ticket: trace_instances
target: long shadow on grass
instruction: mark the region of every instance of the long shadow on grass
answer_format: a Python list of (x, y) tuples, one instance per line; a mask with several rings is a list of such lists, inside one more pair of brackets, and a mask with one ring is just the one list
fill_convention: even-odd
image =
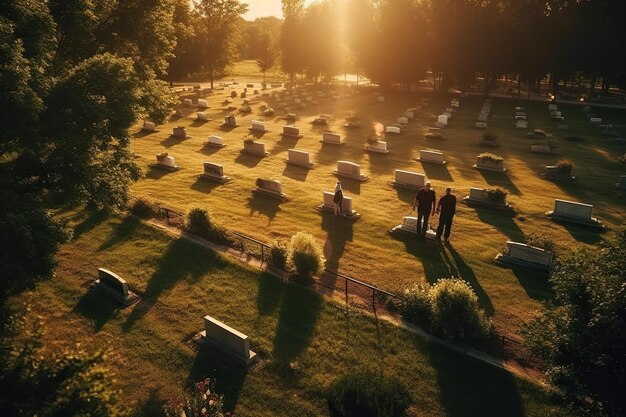
[(170, 290), (181, 280), (196, 281), (206, 274), (216, 269), (221, 269), (227, 265), (215, 252), (191, 243), (181, 237), (170, 244), (156, 266), (145, 291), (140, 295), (142, 299), (131, 312), (123, 326), (124, 331), (130, 330), (135, 323), (143, 317), (158, 300), (161, 294)]
[(90, 231), (96, 227), (101, 224), (109, 217), (109, 213), (105, 210), (95, 211), (88, 211), (86, 210), (81, 212), (81, 216), (86, 215), (84, 219), (74, 227), (73, 234), (73, 239), (76, 240), (83, 234)]
[(246, 205), (250, 210), (249, 216), (252, 216), (256, 213), (266, 216), (268, 219), (268, 224), (270, 224), (276, 216), (281, 210), (279, 206), (280, 202), (272, 198), (257, 194), (250, 196)]
[(264, 157), (252, 155), (241, 152), (235, 159), (235, 163), (242, 165), (243, 165), (249, 168), (253, 168), (257, 166), (263, 158)]
[(111, 248), (116, 245), (124, 242), (130, 239), (135, 232), (137, 228), (141, 223), (139, 219), (131, 215), (128, 215), (119, 222), (114, 224), (112, 228), (112, 232), (106, 241), (105, 241), (99, 246), (98, 251), (103, 251)]
[(349, 193), (355, 194), (359, 195), (361, 192), (361, 182), (357, 180), (353, 180), (353, 179), (341, 176), (340, 178), (338, 175), (337, 179), (341, 182), (343, 190), (348, 192)]
[(538, 300), (547, 300), (553, 298), (554, 292), (549, 280), (547, 273), (517, 266), (514, 266), (510, 268), (530, 298)]
[(331, 213), (323, 212), (321, 216), (321, 228), (327, 232), (327, 238), (323, 248), (326, 261), (326, 268), (337, 272), (339, 265), (339, 261), (343, 255), (347, 242), (353, 242), (353, 221), (342, 216), (335, 216)]
[(224, 407), (226, 411), (233, 411), (237, 404), (247, 373), (246, 367), (240, 363), (235, 361), (221, 351), (209, 345), (202, 345), (199, 349), (187, 379), (187, 385), (189, 389), (194, 390), (196, 383), (209, 377), (216, 382), (215, 390), (220, 394), (224, 396)]
[(135, 406), (132, 415), (136, 417), (149, 417), (158, 416), (163, 414), (163, 407), (166, 401), (161, 397), (156, 389), (151, 389), (149, 394), (147, 398)]
[(89, 288), (87, 293), (83, 296), (75, 306), (74, 311), (80, 314), (87, 319), (93, 324), (94, 331), (97, 332), (111, 319), (114, 313), (119, 307), (117, 303), (108, 297), (104, 290), (96, 286)]
[(191, 185), (190, 189), (204, 193), (209, 193), (216, 188), (224, 184), (217, 183), (205, 178), (198, 177), (195, 182)]
[(259, 277), (259, 284), (257, 298), (257, 309), (260, 316), (273, 314), (280, 304), (284, 294), (285, 286), (284, 282), (274, 276), (267, 273), (262, 273)]
[(154, 166), (150, 166), (147, 171), (144, 177), (144, 178), (148, 179), (157, 180), (173, 172), (171, 171)]
[(170, 135), (170, 136), (160, 142), (161, 145), (165, 147), (172, 147), (190, 138), (190, 137), (183, 138), (174, 136), (175, 135)]
[(280, 140), (274, 143), (274, 146), (268, 151), (273, 155), (281, 152), (286, 150), (295, 148), (298, 142), (299, 138), (295, 138), (286, 136), (281, 136)]
[(431, 163), (422, 163), (422, 165), (424, 172), (429, 179), (434, 179), (444, 181), (453, 181), (452, 177), (448, 170), (446, 165), (435, 164)]
[(483, 170), (481, 168), (480, 172), (483, 177), (488, 184), (492, 186), (498, 186), (502, 187), (506, 189), (513, 194), (518, 195), (522, 195), (521, 191), (514, 184), (507, 173), (496, 172)]
[(477, 215), (482, 222), (493, 226), (512, 240), (520, 242), (524, 241), (524, 233), (513, 219), (516, 214), (513, 210), (498, 210), (476, 206), (475, 209)]
[(301, 182), (305, 182), (309, 172), (309, 169), (305, 167), (302, 167), (290, 164), (286, 164), (285, 168), (282, 175), (293, 179)]
[(315, 331), (315, 327), (322, 305), (322, 298), (317, 294), (297, 284), (289, 284), (285, 287), (283, 299), (280, 309), (276, 333), (273, 345), (273, 353), (274, 357), (280, 366), (286, 366), (303, 352), (309, 345)]
[(590, 229), (585, 226), (556, 220), (552, 220), (557, 223), (567, 230), (574, 239), (580, 242), (591, 244), (595, 244), (601, 241), (601, 231), (594, 229)]
[(448, 417), (472, 417), (476, 416), (491, 417), (521, 417), (525, 414), (523, 406), (515, 379), (509, 372), (460, 353), (455, 352), (435, 342), (431, 342), (426, 345), (430, 361), (437, 373), (437, 381), (440, 392), (440, 399)]
[(490, 299), (478, 281), (472, 269), (465, 261), (461, 255), (455, 250), (453, 246), (448, 244), (446, 247), (452, 258), (457, 272), (457, 276), (461, 277), (471, 285), (475, 292), (482, 307), (488, 315), (493, 315), (495, 311)]

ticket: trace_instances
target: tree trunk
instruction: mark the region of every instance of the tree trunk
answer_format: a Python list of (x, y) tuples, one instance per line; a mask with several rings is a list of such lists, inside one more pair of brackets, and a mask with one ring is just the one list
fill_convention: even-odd
[(597, 70), (594, 70), (593, 74), (592, 75), (590, 88), (589, 93), (589, 98), (593, 97), (595, 92), (595, 86), (597, 82)]
[(521, 96), (521, 72), (518, 72), (517, 83), (517, 100), (520, 100)]
[(214, 88), (214, 79), (213, 68), (213, 64), (211, 63), (209, 67), (210, 77), (210, 82), (211, 90), (215, 89)]

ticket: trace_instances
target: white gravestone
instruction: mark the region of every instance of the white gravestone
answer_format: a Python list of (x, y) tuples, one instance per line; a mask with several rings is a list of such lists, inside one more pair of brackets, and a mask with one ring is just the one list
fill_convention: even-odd
[(592, 217), (593, 205), (569, 201), (565, 200), (555, 199), (555, 203), (554, 210), (545, 213), (554, 220), (558, 220), (600, 228), (604, 228), (598, 219)]
[(310, 160), (310, 156), (309, 152), (293, 149), (288, 149), (288, 158), (286, 162), (290, 164), (296, 165), (308, 168), (312, 168), (314, 165)]
[(202, 108), (206, 108), (205, 109), (209, 107), (208, 102), (207, 100), (203, 99), (198, 99), (198, 107)]
[(163, 168), (172, 171), (177, 170), (180, 168), (176, 165), (174, 157), (171, 156), (166, 153), (156, 155), (157, 163), (155, 166), (159, 168)]
[(197, 112), (196, 115), (197, 120), (202, 121), (209, 121), (211, 120), (206, 112)]
[(188, 107), (192, 106), (193, 104), (191, 99), (184, 99), (183, 102), (184, 105)]
[[(409, 235), (416, 236), (418, 232), (417, 229), (418, 219), (414, 216), (404, 216), (402, 224), (394, 227), (391, 231), (392, 234), (396, 234), (401, 233), (405, 235)], [(427, 227), (426, 238), (431, 239), (436, 239), (436, 234), (429, 224)]]
[(517, 120), (515, 126), (516, 128), (527, 129), (528, 127), (528, 122), (525, 120)]
[(207, 141), (206, 144), (207, 146), (218, 147), (225, 147), (226, 145), (223, 141), (222, 137), (214, 135), (210, 135), (212, 136), (209, 136)]
[(95, 282), (98, 286), (100, 288), (104, 290), (117, 301), (126, 307), (134, 303), (139, 300), (138, 296), (128, 289), (128, 285), (127, 282), (116, 274), (104, 268), (98, 268), (98, 278)]
[(342, 144), (340, 135), (338, 133), (330, 132), (323, 132), (322, 135), (322, 143), (327, 143), (331, 144), (340, 145)]
[(535, 153), (548, 153), (548, 154), (552, 152), (550, 147), (547, 145), (539, 144), (535, 144), (537, 145), (531, 145), (531, 151)]
[(452, 118), (452, 112), (449, 112), (447, 111), (442, 114), (445, 116), (446, 116), (448, 120)]
[(494, 160), (490, 158), (477, 156), (477, 163), (472, 168), (494, 171), (501, 172), (506, 172), (506, 168), (504, 168), (504, 160)]
[(497, 256), (496, 261), (509, 264), (547, 271), (551, 268), (553, 256), (552, 253), (540, 248), (517, 242), (507, 241), (507, 247), (506, 252)]
[(283, 126), (283, 131), (281, 135), (283, 136), (295, 138), (301, 138), (302, 136), (301, 134), (300, 136), (299, 128), (295, 126)]
[(254, 120), (252, 121), (251, 122), (251, 126), (249, 129), (250, 131), (259, 132), (268, 132), (263, 121), (258, 121)]
[(396, 169), (394, 172), (395, 176), (392, 185), (399, 187), (409, 188), (414, 190), (418, 190), (424, 187), (427, 179), (425, 174), (409, 171)]
[(540, 175), (547, 179), (558, 180), (573, 180), (576, 178), (570, 174), (565, 173), (557, 166), (545, 166), (546, 171)]
[(184, 126), (173, 127), (173, 131), (172, 135), (177, 138), (184, 138), (182, 139), (188, 138), (186, 130)]
[(510, 206), (505, 200), (501, 203), (494, 203), (488, 198), (487, 190), (480, 188), (475, 187), (471, 187), (469, 191), (469, 195), (463, 198), (463, 202), (469, 204), (473, 203), (487, 206), (495, 208), (509, 208)]
[(437, 116), (437, 122), (446, 126), (448, 122), (448, 116), (447, 116), (444, 114)]
[(516, 113), (515, 111), (515, 116), (521, 116), (526, 117), (526, 113), (521, 111), (517, 111)]
[(488, 127), (488, 126), (487, 122), (483, 121), (478, 121), (475, 123), (475, 127), (478, 128), (483, 129), (487, 129)]
[(376, 140), (378, 141), (372, 143), (368, 143), (367, 147), (364, 149), (369, 152), (384, 153), (389, 153), (389, 151), (387, 148), (387, 143), (388, 142)]
[(523, 121), (527, 120), (526, 116), (521, 116), (517, 115), (519, 116), (515, 116), (515, 119), (516, 121), (521, 120), (525, 120)]
[(525, 108), (523, 107), (518, 107), (520, 106), (516, 107), (515, 106), (515, 111), (518, 112), (524, 112), (525, 110)]
[(269, 153), (265, 151), (265, 144), (261, 142), (255, 141), (244, 141), (244, 148), (242, 151), (243, 153), (255, 156), (262, 157), (269, 155)]
[(204, 179), (215, 181), (221, 183), (225, 183), (230, 181), (229, 177), (224, 176), (223, 166), (222, 165), (210, 162), (204, 162), (203, 165), (204, 169), (204, 173), (200, 177)]
[(591, 119), (590, 117), (590, 122), (594, 124), (598, 124), (602, 123), (602, 119), (601, 118), (593, 117)]
[(397, 118), (397, 123), (404, 125), (408, 124), (408, 117), (404, 116), (402, 116)]
[[(342, 200), (341, 207), (341, 214), (348, 217), (355, 217), (359, 215), (353, 208), (352, 198), (344, 195)], [(323, 203), (321, 207), (322, 210), (334, 212), (334, 192), (323, 191)]]
[(488, 114), (486, 113), (481, 112), (478, 117), (478, 120), (484, 122), (486, 122), (488, 118)]
[(443, 164), (441, 165), (448, 163), (444, 159), (444, 154), (438, 151), (424, 150), (420, 150), (420, 155), (418, 159), (421, 162), (426, 162), (430, 163)]
[(346, 161), (337, 161), (337, 169), (334, 174), (341, 177), (346, 177), (360, 181), (364, 181), (368, 179), (368, 176), (364, 174), (361, 174), (360, 169), (360, 165), (352, 162)]
[(619, 178), (618, 183), (617, 181), (616, 186), (617, 188), (626, 189), (626, 175), (621, 175)]
[(247, 366), (251, 365), (256, 359), (256, 353), (250, 350), (249, 337), (208, 315), (204, 317), (205, 329), (201, 334), (204, 341), (218, 348), (230, 356), (238, 360)]
[(148, 121), (144, 121), (143, 125), (142, 130), (151, 132), (155, 132), (158, 131), (154, 122)]
[(385, 133), (396, 134), (400, 134), (401, 132), (401, 131), (400, 127), (390, 125), (385, 127)]
[(257, 178), (256, 182), (257, 188), (252, 192), (259, 193), (284, 200), (288, 197), (282, 192), (282, 185), (280, 181), (273, 179), (269, 179)]
[(446, 127), (446, 124), (442, 123), (438, 121), (435, 121), (434, 126), (437, 129), (442, 129)]

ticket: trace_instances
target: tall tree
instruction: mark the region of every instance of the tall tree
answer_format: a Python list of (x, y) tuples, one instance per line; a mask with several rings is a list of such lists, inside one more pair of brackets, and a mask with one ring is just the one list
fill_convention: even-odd
[(258, 55), (257, 64), (259, 68), (263, 74), (263, 82), (267, 81), (266, 80), (266, 72), (274, 66), (276, 61), (276, 51), (272, 37), (271, 33), (269, 31), (261, 34), (259, 38), (258, 45)]
[(304, 69), (304, 56), (305, 46), (302, 41), (301, 30), (301, 24), (304, 12), (304, 0), (282, 0), (283, 22), (280, 41), (281, 47), (281, 65), (284, 72), (290, 75), (291, 81), (293, 82), (294, 75)]

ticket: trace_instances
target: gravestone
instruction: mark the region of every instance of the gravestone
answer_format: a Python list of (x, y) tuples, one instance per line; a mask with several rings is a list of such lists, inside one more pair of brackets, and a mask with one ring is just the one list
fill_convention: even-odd
[(544, 178), (554, 180), (573, 180), (576, 178), (570, 173), (565, 173), (557, 166), (545, 166), (545, 172), (541, 174)]
[(172, 135), (177, 138), (183, 138), (181, 139), (189, 138), (189, 136), (187, 136), (186, 128), (183, 126), (173, 127), (173, 131)]
[(387, 148), (387, 142), (378, 140), (377, 141), (370, 143), (368, 143), (366, 148), (364, 149), (369, 152), (384, 153), (389, 153), (389, 151)]
[(490, 200), (486, 189), (474, 187), (471, 187), (469, 191), (469, 195), (464, 197), (462, 201), (467, 204), (476, 204), (493, 208), (503, 209), (507, 209), (511, 207), (506, 201), (506, 195), (503, 202), (494, 202)]
[[(442, 114), (442, 115), (446, 116), (448, 120), (452, 118), (452, 112), (449, 112), (447, 111)], [(446, 123), (447, 125), (447, 122)]]
[(364, 174), (361, 174), (360, 169), (360, 165), (352, 162), (346, 161), (337, 161), (337, 170), (333, 173), (337, 176), (341, 177), (345, 177), (360, 181), (364, 181), (368, 179), (368, 176)]
[(617, 181), (616, 186), (617, 188), (626, 189), (626, 175), (621, 175), (619, 178), (618, 183)]
[(590, 122), (594, 124), (598, 124), (602, 123), (602, 119), (597, 117), (592, 117), (591, 119), (590, 117)]
[(549, 104), (548, 109), (550, 111), (557, 111), (558, 108), (556, 104)]
[[(413, 216), (404, 216), (403, 219), (402, 224), (396, 226), (390, 230), (391, 234), (408, 236), (417, 237), (417, 227), (418, 221), (417, 217)], [(436, 240), (436, 234), (429, 224), (427, 228), (426, 237), (428, 239)]]
[(193, 104), (191, 99), (185, 99), (184, 98), (183, 103), (186, 107), (191, 107)]
[(251, 126), (248, 130), (255, 132), (268, 132), (270, 131), (266, 129), (265, 124), (263, 121), (258, 121), (254, 120), (252, 121), (251, 122)]
[(418, 190), (424, 187), (427, 180), (426, 175), (421, 173), (403, 170), (396, 169), (394, 172), (394, 182), (391, 184), (396, 187), (409, 188), (409, 189)]
[(196, 115), (197, 120), (202, 121), (208, 121), (212, 120), (208, 117), (208, 113), (204, 112), (197, 112)]
[(210, 316), (204, 316), (205, 330), (200, 333), (203, 341), (221, 350), (221, 351), (247, 366), (251, 365), (255, 361), (257, 357), (256, 353), (250, 350), (249, 337)]
[(488, 126), (487, 122), (483, 121), (477, 121), (475, 124), (476, 128), (487, 129), (488, 127)]
[(402, 116), (397, 118), (397, 123), (404, 125), (408, 124), (409, 118), (405, 116)]
[(504, 160), (494, 160), (490, 158), (486, 157), (477, 156), (477, 163), (473, 167), (473, 168), (492, 171), (501, 172), (506, 172), (506, 168), (504, 168)]
[(443, 124), (444, 128), (447, 125), (448, 121), (448, 116), (444, 114), (437, 116), (437, 123)]
[(483, 112), (481, 112), (478, 117), (478, 120), (482, 122), (486, 122), (488, 118), (488, 114)]
[(515, 115), (515, 119), (516, 121), (521, 120), (525, 120), (523, 121), (527, 120), (526, 116), (517, 115), (516, 117)]
[(205, 145), (208, 146), (215, 147), (219, 147), (219, 148), (227, 146), (223, 141), (222, 137), (214, 135), (210, 135), (212, 136), (209, 136), (207, 141)]
[(217, 182), (222, 183), (226, 183), (232, 180), (228, 177), (224, 176), (223, 166), (219, 164), (210, 162), (204, 162), (203, 165), (204, 169), (204, 173), (200, 175), (200, 178), (206, 179)]
[(300, 150), (292, 149), (288, 149), (288, 159), (285, 161), (289, 164), (300, 166), (307, 168), (313, 168), (314, 164), (310, 160), (310, 156), (309, 152)]
[(573, 223), (598, 228), (605, 228), (598, 219), (592, 217), (593, 205), (581, 203), (558, 199), (555, 199), (555, 203), (554, 210), (546, 213), (546, 215), (554, 220)]
[(526, 117), (526, 113), (525, 112), (517, 111), (516, 113), (515, 111), (515, 116), (523, 116), (524, 118)]
[(257, 178), (256, 183), (257, 188), (252, 191), (256, 194), (262, 194), (274, 198), (282, 200), (287, 200), (288, 198), (282, 191), (282, 186), (280, 180), (271, 179)]
[(515, 126), (517, 128), (525, 129), (528, 128), (528, 124), (526, 120), (517, 120)]
[(174, 157), (171, 156), (167, 153), (164, 153), (156, 155), (157, 162), (156, 165), (152, 165), (155, 167), (165, 169), (171, 171), (175, 171), (179, 169), (180, 168), (176, 165)]
[(244, 149), (240, 152), (247, 154), (259, 157), (264, 157), (270, 154), (265, 151), (265, 144), (261, 142), (248, 140), (244, 142)]
[(157, 132), (158, 130), (155, 123), (150, 121), (144, 121), (143, 125), (142, 130), (152, 132)]
[(236, 121), (236, 119), (234, 115), (229, 115), (225, 117), (224, 120), (223, 126), (225, 127), (232, 128), (239, 126)]
[(551, 149), (548, 145), (542, 144), (534, 144), (536, 145), (531, 145), (531, 152), (538, 153), (545, 153), (549, 154), (553, 152), (552, 151)]
[(412, 110), (407, 110), (405, 113), (405, 117), (410, 120), (413, 120), (415, 117), (415, 112)]
[(438, 121), (435, 121), (434, 126), (434, 127), (438, 129), (442, 129), (446, 127), (446, 124), (442, 123)]
[(234, 90), (232, 90), (230, 96), (232, 98), (236, 98), (237, 96), (237, 92)]
[[(352, 198), (344, 195), (341, 205), (341, 215), (346, 217), (353, 218), (357, 218), (361, 216), (353, 209), (353, 205)], [(323, 191), (323, 204), (317, 208), (321, 209), (320, 210), (334, 213), (334, 192)]]
[(208, 101), (204, 99), (198, 99), (198, 107), (203, 108), (209, 108)]
[(286, 137), (297, 138), (301, 138), (302, 136), (299, 131), (299, 128), (295, 126), (289, 126), (285, 125), (284, 127), (283, 125), (283, 131), (281, 135)]
[(330, 132), (323, 132), (322, 134), (322, 138), (321, 142), (324, 143), (332, 144), (337, 145), (342, 145), (341, 138), (339, 134), (338, 133)]
[(116, 274), (104, 268), (98, 268), (98, 278), (95, 282), (96, 285), (123, 306), (126, 307), (138, 301), (140, 299), (136, 294), (129, 290), (127, 282)]
[(441, 151), (425, 150), (420, 150), (420, 156), (416, 159), (424, 164), (424, 162), (444, 165), (448, 162), (444, 160), (444, 155)]
[(250, 88), (254, 88), (254, 84), (250, 83), (249, 83), (245, 85), (247, 86), (245, 87)]
[(401, 132), (401, 131), (400, 127), (390, 125), (385, 127), (385, 133), (394, 134), (400, 134)]
[(505, 252), (497, 255), (495, 259), (496, 261), (508, 264), (546, 271), (548, 271), (552, 264), (553, 254), (550, 252), (540, 248), (517, 242), (507, 241), (507, 248)]
[(518, 112), (524, 112), (525, 110), (525, 108), (523, 107), (517, 106), (516, 108), (515, 106), (515, 111)]

